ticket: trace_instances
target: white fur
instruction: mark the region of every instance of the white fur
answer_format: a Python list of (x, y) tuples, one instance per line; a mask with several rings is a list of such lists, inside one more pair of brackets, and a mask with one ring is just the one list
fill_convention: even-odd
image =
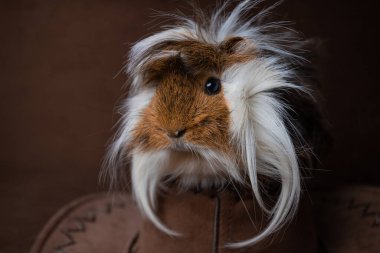
[[(124, 101), (121, 110), (122, 116), (120, 120), (120, 127), (116, 134), (114, 139), (112, 143), (109, 147), (106, 158), (102, 167), (106, 168), (105, 173), (107, 173), (110, 180), (111, 186), (112, 188), (116, 186), (120, 175), (124, 173), (120, 170), (123, 170), (126, 164), (126, 150), (128, 145), (132, 139), (132, 131), (134, 130), (140, 119), (142, 111), (148, 106), (154, 94), (155, 90), (154, 88), (150, 88), (144, 90), (137, 94), (133, 95), (129, 98)], [(105, 174), (100, 176), (105, 177)]]
[(169, 149), (152, 152), (142, 152), (137, 150), (133, 151), (132, 158), (132, 185), (135, 198), (140, 208), (149, 219), (160, 229), (170, 235), (176, 236), (180, 235), (166, 226), (157, 218), (154, 211), (157, 206), (156, 200), (157, 190), (164, 178), (169, 177), (169, 180), (179, 178), (180, 187), (185, 190), (195, 185), (199, 185), (205, 188), (210, 187), (211, 180), (214, 186), (222, 186), (225, 182), (223, 175), (224, 169), (231, 170), (227, 175), (232, 177), (235, 181), (239, 181), (238, 170), (237, 166), (227, 157), (223, 157), (218, 153), (208, 149), (198, 148), (199, 156), (195, 156), (189, 152), (170, 150)]
[[(273, 93), (273, 89), (303, 89), (286, 81), (292, 73), (285, 66), (281, 66), (272, 56), (268, 58), (259, 58), (245, 64), (234, 66), (224, 73), (222, 79), (225, 95), (231, 108), (232, 128), (232, 137), (237, 146), (247, 170), (255, 197), (263, 210), (267, 210), (272, 218), (268, 226), (258, 235), (252, 239), (229, 245), (235, 247), (241, 247), (254, 244), (280, 228), (293, 215), (298, 203), (300, 191), (300, 177), (296, 153), (290, 136), (284, 122), (287, 116), (285, 111), (286, 105), (276, 98)], [(269, 210), (265, 207), (260, 189), (260, 183), (257, 178), (258, 174), (265, 175), (280, 182), (282, 187), (280, 195), (275, 206)]]
[[(180, 17), (182, 24), (146, 38), (134, 45), (130, 54), (127, 72), (132, 78), (133, 96), (124, 102), (121, 127), (109, 151), (106, 164), (111, 170), (111, 177), (115, 178), (118, 170), (122, 169), (125, 164), (125, 148), (131, 140), (131, 132), (135, 128), (141, 112), (149, 103), (154, 93), (154, 89), (142, 90), (142, 81), (141, 69), (144, 64), (154, 57), (164, 57), (174, 52), (148, 52), (159, 42), (193, 39), (212, 44), (217, 44), (230, 37), (243, 37), (247, 43), (239, 48), (243, 53), (256, 53), (258, 57), (249, 62), (233, 66), (224, 72), (221, 78), (226, 98), (231, 111), (231, 142), (235, 147), (239, 157), (231, 157), (214, 150), (188, 144), (185, 149), (189, 151), (187, 155), (179, 155), (176, 151), (164, 150), (146, 153), (135, 147), (128, 153), (132, 156), (131, 169), (133, 193), (138, 204), (144, 214), (161, 230), (172, 235), (178, 234), (162, 224), (155, 214), (157, 190), (162, 186), (162, 180), (167, 177), (179, 178), (184, 189), (197, 184), (205, 187), (222, 184), (231, 180), (243, 182), (244, 174), (248, 175), (253, 192), (261, 208), (267, 212), (271, 218), (268, 226), (253, 238), (241, 242), (228, 244), (232, 247), (242, 247), (254, 244), (281, 228), (293, 215), (297, 206), (301, 190), (300, 177), (296, 151), (291, 136), (284, 124), (288, 121), (286, 111), (287, 105), (275, 96), (273, 90), (297, 90), (302, 93), (306, 89), (294, 81), (296, 73), (289, 66), (290, 62), (303, 60), (296, 54), (300, 44), (297, 38), (290, 32), (272, 32), (286, 24), (282, 22), (262, 24), (258, 24), (267, 15), (271, 8), (266, 9), (250, 19), (242, 18), (261, 1), (245, 1), (241, 2), (229, 15), (225, 14), (226, 3), (211, 16), (209, 24), (198, 24), (191, 19)], [(281, 183), (281, 192), (274, 207), (270, 208), (264, 205), (263, 196), (258, 178), (259, 174), (267, 176)]]

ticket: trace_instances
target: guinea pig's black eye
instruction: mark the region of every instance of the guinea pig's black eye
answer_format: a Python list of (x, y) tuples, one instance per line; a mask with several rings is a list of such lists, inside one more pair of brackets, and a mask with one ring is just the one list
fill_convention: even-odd
[(219, 93), (221, 89), (221, 81), (219, 79), (212, 77), (208, 79), (205, 84), (205, 92), (209, 95), (215, 95)]

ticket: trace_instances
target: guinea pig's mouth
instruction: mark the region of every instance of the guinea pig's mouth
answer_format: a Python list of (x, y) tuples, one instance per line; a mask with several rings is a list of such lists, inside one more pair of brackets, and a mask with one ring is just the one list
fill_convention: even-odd
[(186, 142), (181, 139), (173, 139), (171, 142), (170, 149), (172, 149), (178, 151), (191, 151), (192, 149), (191, 150), (191, 145), (186, 143)]

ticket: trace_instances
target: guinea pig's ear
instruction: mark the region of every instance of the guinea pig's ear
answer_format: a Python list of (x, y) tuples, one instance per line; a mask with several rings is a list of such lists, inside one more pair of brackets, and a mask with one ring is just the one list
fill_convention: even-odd
[(237, 52), (241, 46), (245, 45), (247, 42), (244, 38), (240, 37), (232, 37), (227, 39), (226, 39), (219, 45), (219, 49), (223, 52), (228, 54), (232, 54)]
[(228, 38), (221, 42), (219, 46), (219, 50), (224, 54), (224, 67), (227, 68), (235, 64), (239, 63), (243, 63), (253, 59), (257, 52), (257, 51), (252, 42), (242, 37), (236, 36), (237, 37), (232, 37)]

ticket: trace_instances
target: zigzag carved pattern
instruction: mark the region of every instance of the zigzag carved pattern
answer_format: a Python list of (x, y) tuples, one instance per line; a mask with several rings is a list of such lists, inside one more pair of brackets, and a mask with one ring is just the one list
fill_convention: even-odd
[[(59, 231), (66, 237), (67, 241), (67, 242), (64, 243), (55, 247), (55, 252), (60, 253), (65, 253), (65, 249), (70, 246), (74, 245), (77, 243), (74, 238), (73, 234), (78, 233), (82, 233), (86, 232), (86, 223), (92, 223), (96, 222), (97, 218), (97, 211), (99, 211), (100, 210), (95, 210), (93, 209), (87, 213), (87, 216), (80, 216), (71, 218), (71, 220), (74, 220), (77, 227), (72, 227)], [(114, 207), (123, 208), (125, 208), (126, 204), (122, 202), (120, 203), (107, 203), (104, 210), (107, 215), (108, 213), (108, 215), (112, 213)]]
[(364, 218), (373, 218), (373, 223), (372, 221), (371, 227), (380, 227), (380, 210), (373, 210), (373, 203), (370, 201), (364, 201), (358, 200), (354, 197), (350, 198), (336, 197), (324, 196), (319, 198), (318, 202), (323, 203), (330, 203), (334, 205), (346, 207), (349, 210), (361, 210), (361, 216)]
[[(347, 208), (347, 209), (351, 211), (355, 211), (357, 210), (361, 211), (361, 216), (364, 218), (374, 218), (373, 222), (371, 225), (372, 228), (376, 228), (380, 227), (380, 211), (374, 210), (373, 205), (373, 203), (369, 201), (359, 201), (355, 198), (353, 197), (350, 199), (346, 198), (332, 197), (323, 196), (325, 197), (321, 198), (320, 199), (321, 202), (330, 203), (334, 205), (342, 206)], [(325, 244), (321, 238), (319, 238), (319, 253), (330, 253)]]
[(366, 218), (369, 217), (374, 217), (374, 220), (372, 224), (372, 227), (380, 227), (380, 211), (370, 211), (372, 203), (370, 202), (356, 202), (354, 197), (350, 199), (348, 207), (351, 210), (357, 210), (357, 209), (361, 210), (362, 217)]

